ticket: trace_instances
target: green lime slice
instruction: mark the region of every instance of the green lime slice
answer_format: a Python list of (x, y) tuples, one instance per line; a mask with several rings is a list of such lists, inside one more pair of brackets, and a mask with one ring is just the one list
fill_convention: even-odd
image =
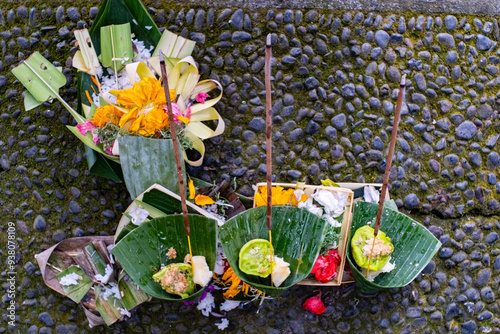
[(270, 244), (268, 240), (262, 239), (253, 239), (246, 243), (241, 249), (239, 255), (239, 266), (240, 270), (247, 274), (262, 277), (264, 278), (269, 276), (271, 272), (270, 255)]

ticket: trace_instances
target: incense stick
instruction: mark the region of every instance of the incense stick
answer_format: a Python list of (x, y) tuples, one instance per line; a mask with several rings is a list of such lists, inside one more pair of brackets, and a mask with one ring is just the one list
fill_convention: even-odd
[(405, 92), (405, 85), (406, 75), (403, 75), (401, 79), (394, 120), (393, 123), (391, 138), (387, 159), (383, 183), (381, 191), (380, 198), (374, 230), (374, 235), (372, 247), (370, 253), (366, 277), (367, 279), (370, 270), (370, 266), (372, 258), (375, 241), (379, 231), (380, 225), (387, 189), (390, 174), (392, 165), (392, 159), (394, 154), (395, 144), (396, 144), (398, 127), (400, 119), (400, 115)]
[(273, 258), (272, 235), (271, 231), (272, 229), (272, 144), (271, 140), (272, 114), (271, 84), (271, 56), (272, 52), (271, 47), (271, 34), (268, 34), (266, 42), (265, 61), (265, 80), (266, 102), (266, 169), (267, 191), (267, 210), (266, 214), (267, 220), (267, 225), (269, 233), (270, 251), (271, 277), (271, 286), (273, 286)]
[(193, 272), (194, 274), (193, 257), (191, 248), (190, 235), (190, 230), (188, 214), (186, 202), (186, 197), (185, 186), (183, 177), (181, 161), (178, 140), (175, 128), (174, 118), (173, 117), (172, 104), (170, 98), (170, 93), (167, 74), (163, 55), (162, 50), (159, 50), (159, 55), (162, 78), (165, 95), (167, 104), (167, 108), (169, 120), (170, 131), (172, 139), (177, 170), (177, 175), (178, 179), (181, 202), (182, 211), (185, 229), (188, 240), (189, 251), (191, 258), (191, 264), (193, 268)]

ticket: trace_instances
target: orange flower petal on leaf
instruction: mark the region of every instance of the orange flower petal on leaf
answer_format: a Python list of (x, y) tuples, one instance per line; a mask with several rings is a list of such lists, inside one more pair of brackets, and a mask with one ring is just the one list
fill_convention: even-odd
[(192, 179), (190, 179), (188, 183), (189, 191), (189, 199), (192, 200), (195, 198), (195, 190), (194, 183)]
[(199, 206), (210, 205), (216, 203), (210, 197), (203, 195), (200, 194), (195, 197), (195, 204)]

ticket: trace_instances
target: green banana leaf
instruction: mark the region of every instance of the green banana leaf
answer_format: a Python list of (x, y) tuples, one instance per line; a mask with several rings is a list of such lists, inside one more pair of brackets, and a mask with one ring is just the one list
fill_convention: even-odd
[(57, 274), (57, 279), (60, 281), (62, 277), (63, 277), (69, 274), (74, 273), (78, 274), (83, 279), (79, 280), (79, 285), (71, 285), (67, 286), (61, 285), (63, 292), (67, 296), (76, 303), (79, 303), (82, 299), (87, 293), (90, 289), (94, 283), (90, 279), (84, 272), (82, 269), (76, 266), (71, 266), (66, 269), (62, 271)]
[[(101, 54), (100, 27), (108, 25), (130, 23), (132, 32), (136, 39), (143, 41), (146, 47), (156, 46), (160, 39), (161, 35), (154, 21), (140, 0), (105, 0), (102, 4), (89, 32), (92, 41), (97, 54)], [(109, 160), (102, 154), (86, 148), (87, 161), (89, 166), (89, 170), (92, 174), (101, 176), (112, 180), (116, 182), (123, 182), (123, 176), (119, 163), (114, 162)], [(82, 72), (78, 72), (78, 113), (83, 116), (82, 104), (91, 105), (84, 92), (88, 90), (90, 97), (94, 91), (98, 92), (98, 88), (92, 81), (89, 74)]]
[[(189, 254), (188, 242), (184, 227), (183, 215), (169, 215), (169, 216), (151, 220), (142, 224), (129, 233), (112, 248), (112, 253), (133, 281), (146, 293), (154, 297), (166, 300), (177, 301), (183, 300), (190, 301), (198, 301), (205, 289), (199, 288), (197, 292), (186, 299), (182, 299), (177, 295), (170, 294), (163, 290), (159, 284), (153, 281), (152, 276), (164, 265), (182, 262), (186, 254)], [(205, 256), (209, 268), (213, 271), (216, 259), (217, 243), (217, 221), (198, 215), (189, 215), (190, 234), (193, 256), (200, 255)], [(168, 259), (166, 253), (171, 246), (176, 250), (178, 256), (174, 259)]]
[(161, 38), (161, 34), (157, 26), (145, 7), (140, 0), (105, 0), (102, 4), (89, 32), (95, 47), (97, 54), (101, 53), (100, 44), (100, 27), (108, 25), (130, 23), (132, 32), (136, 39), (143, 41), (146, 47), (156, 46)]
[(271, 286), (271, 277), (263, 278), (245, 274), (239, 268), (239, 252), (243, 245), (253, 239), (269, 239), (266, 217), (266, 206), (260, 206), (241, 213), (228, 220), (224, 225), (219, 228), (219, 236), (228, 261), (237, 276), (247, 283), (271, 296), (277, 296), (287, 289), (296, 284), (308, 276), (318, 256), (323, 238), (323, 233), (326, 225), (326, 221), (304, 209), (287, 206), (272, 206), (272, 244), (274, 251), (274, 255), (281, 257), (290, 264), (291, 273), (279, 288)]
[(123, 319), (124, 315), (120, 309), (126, 309), (122, 302), (122, 298), (116, 298), (113, 296), (108, 296), (107, 299), (102, 296), (102, 292), (104, 288), (110, 289), (112, 287), (109, 285), (104, 286), (96, 285), (95, 288), (96, 304), (96, 308), (100, 315), (108, 326), (109, 326), (119, 320)]
[(385, 207), (382, 216), (380, 228), (390, 238), (394, 246), (394, 250), (390, 262), (395, 264), (395, 269), (388, 273), (383, 273), (377, 276), (373, 282), (368, 281), (361, 272), (353, 259), (350, 244), (355, 231), (370, 221), (373, 228), (378, 208), (378, 204), (369, 203), (361, 201), (355, 203), (347, 250), (347, 258), (359, 291), (366, 294), (373, 293), (383, 289), (402, 287), (412, 282), (415, 278), (426, 266), (442, 245), (424, 226), (411, 218), (403, 214)]
[[(134, 136), (123, 136), (118, 139), (120, 155), (120, 160), (125, 182), (128, 190), (132, 198), (136, 198), (153, 184), (157, 183), (179, 195), (179, 186), (172, 139), (158, 139)], [(184, 182), (186, 184), (184, 165), (184, 160), (181, 154), (181, 163), (183, 172)]]
[(142, 303), (150, 300), (150, 297), (135, 284), (126, 273), (122, 271), (119, 276), (119, 281), (118, 285), (120, 291), (123, 291), (122, 302), (126, 309), (130, 311), (131, 310)]

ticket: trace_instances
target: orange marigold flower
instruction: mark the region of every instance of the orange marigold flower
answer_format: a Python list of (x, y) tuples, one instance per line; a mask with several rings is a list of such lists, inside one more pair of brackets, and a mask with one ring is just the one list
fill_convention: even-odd
[[(128, 110), (120, 120), (119, 123), (120, 128), (134, 132), (144, 136), (153, 136), (158, 131), (169, 126), (168, 116), (163, 107), (166, 103), (165, 95), (160, 81), (149, 77), (144, 77), (141, 81), (134, 84), (132, 88), (122, 90), (118, 92), (117, 99), (117, 103)], [(170, 90), (170, 99), (174, 100), (176, 95), (175, 90)]]
[[(292, 202), (292, 197), (294, 197), (293, 193), (295, 189), (291, 188), (285, 190), (282, 186), (273, 186), (271, 192), (272, 190), (272, 205), (284, 205), (288, 204)], [(255, 197), (255, 206), (262, 206), (267, 204), (267, 186), (261, 186)]]
[(113, 124), (118, 125), (119, 121), (123, 114), (123, 112), (118, 109), (113, 105), (104, 105), (106, 106), (99, 107), (96, 111), (94, 115), (91, 120), (92, 124), (99, 127), (104, 127), (110, 120)]

